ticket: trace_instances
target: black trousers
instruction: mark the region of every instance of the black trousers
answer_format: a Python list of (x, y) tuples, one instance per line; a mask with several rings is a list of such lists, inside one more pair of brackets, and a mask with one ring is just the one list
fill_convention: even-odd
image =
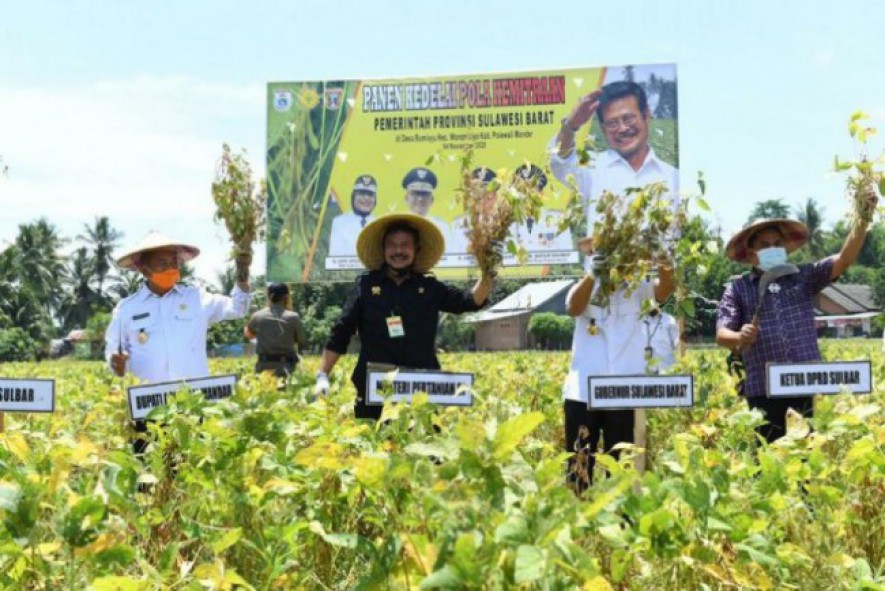
[(602, 451), (617, 457), (618, 453), (611, 450), (617, 443), (633, 443), (634, 410), (589, 410), (586, 403), (572, 400), (565, 400), (564, 405), (565, 429), (565, 450), (574, 453), (568, 463), (567, 483), (577, 492), (582, 492), (592, 484), (592, 477), (595, 464), (595, 455), (599, 449), (600, 438), (603, 442)]
[(367, 396), (365, 390), (358, 387), (357, 390), (357, 396), (354, 407), (355, 418), (360, 419), (369, 419), (377, 421), (382, 417), (383, 405), (369, 405), (365, 403)]
[(750, 409), (758, 409), (762, 411), (766, 422), (755, 429), (769, 444), (786, 435), (786, 415), (789, 408), (793, 409), (804, 417), (809, 418), (813, 417), (813, 397), (786, 397), (778, 398), (756, 397), (747, 397), (747, 402)]
[(260, 373), (264, 371), (273, 371), (276, 377), (284, 379), (288, 378), (294, 372), (297, 361), (293, 360), (265, 360), (259, 359), (256, 364), (254, 369), (256, 373)]
[(134, 420), (131, 425), (136, 433), (132, 439), (132, 443), (134, 454), (139, 457), (143, 455), (150, 442), (148, 433), (147, 422), (143, 420)]

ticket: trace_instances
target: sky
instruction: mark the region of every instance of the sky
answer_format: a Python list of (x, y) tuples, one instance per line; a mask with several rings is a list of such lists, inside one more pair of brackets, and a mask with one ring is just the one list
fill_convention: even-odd
[[(172, 2), (0, 0), (0, 155), (10, 171), (0, 179), (0, 249), (15, 239), (19, 225), (45, 216), (65, 237), (75, 238), (96, 216), (105, 215), (124, 234), (123, 245), (133, 244), (148, 230), (157, 229), (200, 246), (204, 253), (194, 262), (199, 276), (210, 281), (226, 266), (226, 231), (212, 221), (213, 206), (209, 190), (223, 141), (246, 150), (259, 177), (264, 172), (265, 92), (269, 81), (380, 78), (502, 72), (588, 66), (676, 62), (678, 66), (681, 185), (692, 187), (698, 171), (705, 173), (712, 223), (727, 237), (743, 224), (756, 201), (780, 197), (793, 207), (813, 196), (823, 208), (827, 226), (847, 215), (842, 179), (831, 172), (834, 155), (855, 158), (858, 152), (846, 132), (850, 113), (863, 109), (885, 134), (885, 77), (883, 73), (885, 3), (876, 1), (708, 0), (609, 2), (561, 0), (557, 3), (450, 0), (436, 3), (402, 0), (241, 2), (230, 0)], [(881, 154), (883, 141), (876, 137), (870, 153)], [(258, 254), (255, 271), (262, 271), (265, 258)]]

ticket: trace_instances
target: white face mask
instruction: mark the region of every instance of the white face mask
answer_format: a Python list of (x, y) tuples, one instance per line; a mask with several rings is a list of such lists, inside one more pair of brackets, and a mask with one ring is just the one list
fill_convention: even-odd
[(757, 256), (759, 261), (759, 268), (764, 271), (767, 271), (776, 266), (786, 263), (787, 259), (787, 254), (784, 247), (772, 247), (762, 249), (757, 252)]

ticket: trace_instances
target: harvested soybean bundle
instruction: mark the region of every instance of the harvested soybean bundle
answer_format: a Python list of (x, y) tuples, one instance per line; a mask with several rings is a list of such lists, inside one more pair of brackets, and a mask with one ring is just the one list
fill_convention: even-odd
[(846, 194), (851, 204), (850, 221), (853, 230), (864, 230), (872, 223), (876, 208), (877, 199), (876, 192), (877, 185), (880, 195), (885, 191), (885, 178), (881, 169), (885, 161), (885, 157), (881, 156), (875, 161), (869, 159), (867, 153), (867, 139), (877, 133), (876, 128), (867, 125), (868, 116), (862, 112), (857, 112), (852, 115), (849, 124), (849, 134), (859, 145), (860, 160), (856, 161), (840, 161), (837, 155), (835, 159), (835, 171), (840, 172), (847, 172)]
[(597, 276), (599, 287), (594, 296), (593, 305), (604, 307), (608, 305), (613, 294), (621, 288), (629, 295), (651, 274), (658, 261), (672, 261), (674, 255), (673, 250), (687, 221), (687, 200), (675, 203), (668, 195), (667, 185), (661, 181), (638, 188), (627, 188), (623, 195), (605, 191), (594, 204), (597, 215), (591, 230), (593, 251), (605, 255), (605, 266)]
[(245, 157), (245, 151), (239, 154), (234, 154), (228, 144), (223, 144), (223, 152), (218, 164), (215, 180), (212, 184), (212, 194), (216, 207), (215, 220), (224, 222), (233, 246), (231, 257), (236, 261), (236, 273), (237, 281), (242, 282), (248, 281), (253, 250), (252, 245), (257, 240), (263, 238), (265, 211), (266, 190), (263, 180), (257, 188), (253, 180), (251, 167)]
[[(507, 241), (511, 225), (515, 222), (521, 222), (530, 217), (537, 219), (540, 215), (542, 204), (541, 187), (536, 178), (529, 178), (503, 170), (493, 172), (484, 167), (474, 169), (472, 152), (467, 152), (461, 162), (461, 186), (456, 190), (465, 215), (466, 226), (465, 231), (468, 241), (468, 252), (473, 255), (483, 274), (494, 276), (502, 262), (500, 249), (496, 245)], [(526, 253), (511, 240), (507, 249), (523, 261)]]

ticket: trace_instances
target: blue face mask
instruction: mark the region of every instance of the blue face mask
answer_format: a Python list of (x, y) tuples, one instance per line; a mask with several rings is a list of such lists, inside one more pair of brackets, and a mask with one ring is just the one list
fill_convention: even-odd
[(767, 271), (776, 266), (786, 263), (787, 259), (787, 254), (784, 247), (772, 247), (762, 249), (757, 252), (757, 256), (759, 261), (759, 268), (764, 271)]

